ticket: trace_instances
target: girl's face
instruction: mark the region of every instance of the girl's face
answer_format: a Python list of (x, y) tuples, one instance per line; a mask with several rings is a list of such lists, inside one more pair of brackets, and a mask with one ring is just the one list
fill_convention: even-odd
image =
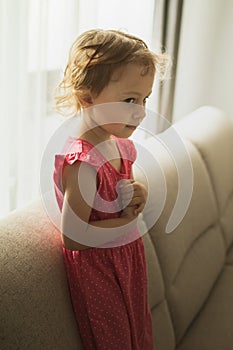
[(131, 63), (126, 65), (123, 69), (118, 70), (114, 73), (112, 78), (108, 85), (105, 87), (97, 97), (91, 95), (91, 102), (87, 107), (92, 107), (95, 112), (95, 120), (102, 132), (106, 133), (106, 137), (113, 135), (123, 138), (128, 138), (140, 123), (145, 115), (145, 108), (146, 100), (151, 93), (154, 80), (154, 74), (150, 69), (146, 75), (142, 75), (142, 73), (145, 68), (139, 64)]

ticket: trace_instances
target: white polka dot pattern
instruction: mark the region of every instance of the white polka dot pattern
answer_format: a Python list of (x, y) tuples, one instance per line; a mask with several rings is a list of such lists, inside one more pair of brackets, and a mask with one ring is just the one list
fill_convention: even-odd
[[(78, 325), (85, 349), (118, 350), (153, 350), (152, 329), (151, 315), (148, 304), (146, 266), (143, 242), (141, 237), (128, 244), (112, 248), (92, 248), (80, 251), (74, 251), (63, 248), (64, 257), (73, 305)], [(118, 138), (117, 142), (122, 158), (122, 166), (119, 172), (107, 161), (98, 171), (98, 193), (106, 200), (113, 201), (116, 197), (115, 184), (121, 179), (130, 178), (132, 164), (126, 152), (136, 152), (132, 141)], [(66, 159), (68, 163), (78, 160), (88, 159), (89, 163), (96, 167), (97, 158), (93, 160), (85, 156), (92, 146), (85, 141), (77, 140), (82, 142), (82, 152), (76, 153)], [(116, 213), (106, 213), (92, 209), (91, 220), (96, 220), (117, 217), (121, 214), (116, 207)], [(55, 161), (55, 185), (60, 183), (62, 165), (59, 169), (59, 163)], [(64, 199), (56, 192), (58, 201)], [(97, 157), (102, 155), (96, 153)]]

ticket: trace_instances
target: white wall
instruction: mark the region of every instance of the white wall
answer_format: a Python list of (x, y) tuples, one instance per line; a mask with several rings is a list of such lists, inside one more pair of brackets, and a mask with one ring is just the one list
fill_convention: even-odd
[(174, 104), (174, 119), (176, 120), (181, 118), (190, 112), (202, 105), (212, 105), (222, 109), (233, 119), (233, 16), (233, 0), (185, 0), (183, 13), (181, 33), (176, 82), (176, 90)]

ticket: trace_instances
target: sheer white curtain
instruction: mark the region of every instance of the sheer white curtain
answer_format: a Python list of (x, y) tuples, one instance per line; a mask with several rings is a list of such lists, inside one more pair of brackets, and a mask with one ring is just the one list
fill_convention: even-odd
[[(33, 0), (0, 0), (0, 21), (1, 25), (0, 38), (1, 53), (0, 57), (1, 77), (0, 83), (1, 93), (1, 120), (0, 137), (2, 150), (0, 190), (1, 196), (0, 211), (1, 217), (16, 207), (22, 206), (39, 195), (39, 180), (40, 162), (44, 147), (49, 136), (52, 117), (52, 112), (50, 104), (50, 96), (64, 59), (64, 53), (68, 48), (69, 42), (77, 33), (77, 1)], [(55, 122), (60, 119), (56, 118)]]
[(0, 181), (0, 215), (4, 216), (10, 211), (25, 204), (39, 196), (39, 182), (40, 164), (43, 151), (50, 136), (63, 119), (52, 110), (52, 96), (54, 88), (59, 80), (65, 65), (68, 50), (72, 42), (82, 31), (92, 28), (109, 28), (122, 29), (141, 37), (150, 45), (152, 44), (152, 34), (154, 1), (128, 0), (115, 0), (109, 1), (101, 0), (0, 0), (0, 61), (1, 77), (0, 82), (1, 104), (1, 116), (0, 139), (1, 144)]

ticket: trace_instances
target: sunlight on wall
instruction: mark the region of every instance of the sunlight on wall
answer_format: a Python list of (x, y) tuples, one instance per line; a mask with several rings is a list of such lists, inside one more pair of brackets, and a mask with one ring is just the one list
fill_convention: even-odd
[(229, 0), (222, 1), (218, 0), (209, 0), (205, 1), (199, 0), (194, 1), (190, 0), (186, 0), (184, 4), (181, 34), (176, 81), (176, 85), (174, 107), (174, 116), (175, 120), (183, 117), (197, 108), (203, 105), (211, 105), (219, 108), (225, 111), (229, 117), (233, 119), (233, 100), (230, 96), (233, 88), (233, 48), (232, 44), (233, 28), (232, 14), (233, 12), (233, 2)]

